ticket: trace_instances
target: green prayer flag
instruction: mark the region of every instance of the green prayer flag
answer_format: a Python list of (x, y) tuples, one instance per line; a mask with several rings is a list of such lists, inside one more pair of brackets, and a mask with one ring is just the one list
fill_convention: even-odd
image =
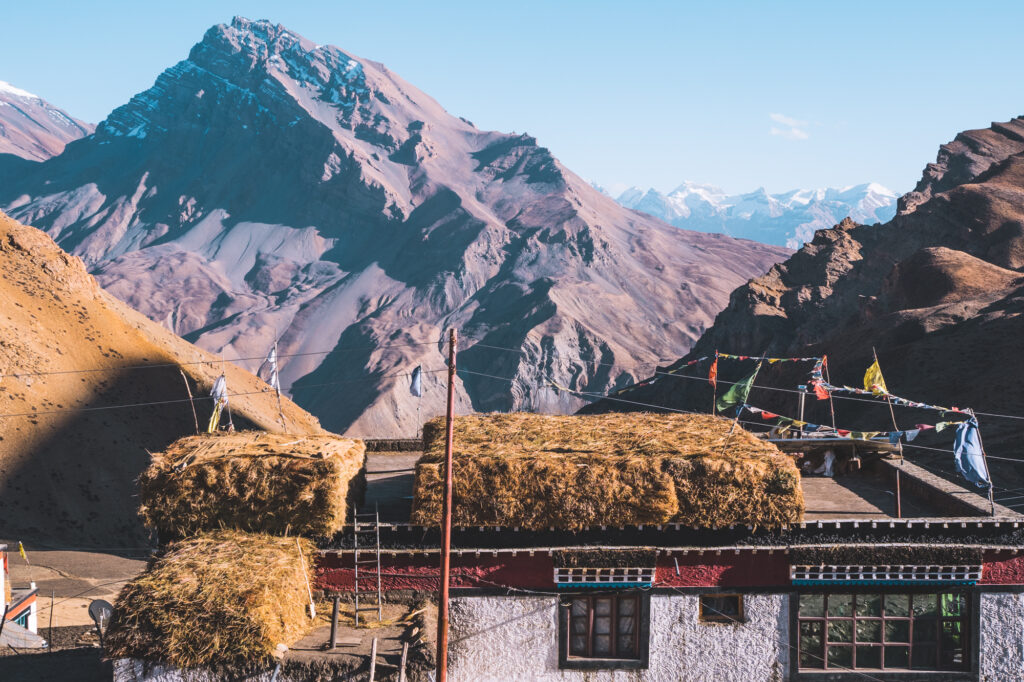
[(748, 396), (757, 374), (761, 366), (759, 361), (753, 372), (732, 386), (727, 392), (717, 399), (716, 404), (717, 411), (722, 412), (732, 407), (745, 404)]

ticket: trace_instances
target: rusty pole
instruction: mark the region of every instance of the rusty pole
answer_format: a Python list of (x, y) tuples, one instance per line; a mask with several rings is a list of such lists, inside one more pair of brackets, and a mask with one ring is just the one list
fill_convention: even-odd
[(457, 331), (451, 328), (449, 338), (448, 383), (446, 418), (446, 432), (444, 482), (444, 493), (441, 526), (442, 533), (440, 591), (438, 610), (437, 655), (437, 671), (436, 682), (446, 682), (447, 670), (447, 653), (449, 621), (449, 590), (451, 530), (453, 483), (453, 436), (454, 384), (456, 372)]

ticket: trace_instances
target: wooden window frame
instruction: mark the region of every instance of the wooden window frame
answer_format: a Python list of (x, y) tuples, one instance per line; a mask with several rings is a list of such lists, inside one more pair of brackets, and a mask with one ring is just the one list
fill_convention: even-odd
[[(742, 623), (746, 623), (744, 595), (740, 593), (703, 593), (698, 595), (699, 599), (698, 604), (698, 621), (706, 623), (725, 623), (729, 624)], [(717, 598), (736, 598), (738, 603), (737, 615), (733, 616), (720, 613), (705, 613), (704, 599), (714, 599)]]
[[(820, 676), (854, 675), (859, 671), (866, 670), (899, 674), (901, 679), (915, 679), (919, 676), (935, 679), (941, 674), (953, 679), (976, 671), (978, 650), (979, 601), (975, 592), (958, 586), (885, 586), (867, 586), (855, 588), (820, 586), (795, 593), (791, 602), (793, 611), (794, 670), (801, 679)], [(855, 608), (850, 616), (829, 616), (828, 611), (828, 596), (853, 596), (855, 605), (857, 596), (880, 595), (884, 606), (881, 615), (860, 617)], [(963, 598), (963, 610), (959, 616), (942, 616), (940, 598), (938, 614), (914, 616), (914, 598), (920, 595), (957, 594)], [(828, 639), (829, 623), (837, 621), (850, 622), (852, 642), (834, 645), (851, 649), (851, 664), (828, 666)], [(886, 642), (886, 623), (896, 621), (907, 622), (908, 629), (906, 646), (908, 667), (886, 667), (885, 662), (885, 647), (892, 644), (903, 645), (903, 642)], [(918, 647), (934, 647), (935, 667), (914, 668), (914, 622), (930, 621), (935, 623), (936, 634), (934, 643), (917, 643)], [(960, 623), (963, 659), (959, 667), (941, 668), (943, 623)], [(821, 623), (820, 667), (805, 667), (801, 662), (803, 635), (801, 625), (806, 622)], [(857, 642), (857, 623), (876, 620), (880, 625), (882, 642)], [(799, 613), (800, 596), (819, 595), (823, 597), (823, 616), (804, 616)], [(880, 667), (857, 666), (857, 646), (881, 647)], [(885, 597), (893, 595), (908, 596), (907, 616), (889, 616), (884, 609)]]
[[(567, 593), (559, 598), (558, 616), (559, 620), (558, 625), (559, 668), (588, 670), (597, 669), (647, 669), (649, 661), (650, 595), (647, 591), (623, 590), (612, 591)], [(588, 613), (591, 623), (588, 633), (588, 650), (592, 650), (592, 626), (594, 610), (593, 600), (598, 597), (610, 597), (612, 601), (612, 623), (617, 629), (617, 612), (619, 599), (627, 597), (636, 599), (636, 621), (634, 629), (634, 647), (635, 655), (628, 658), (607, 658), (576, 656), (570, 654), (570, 644), (571, 606), (574, 599), (589, 598)], [(613, 647), (617, 647), (617, 636), (613, 630), (611, 637)]]

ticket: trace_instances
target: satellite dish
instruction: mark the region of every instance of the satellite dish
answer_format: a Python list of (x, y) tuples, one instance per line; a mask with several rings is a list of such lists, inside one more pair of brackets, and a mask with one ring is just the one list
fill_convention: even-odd
[(100, 640), (101, 647), (103, 645), (103, 640), (106, 628), (113, 613), (113, 606), (105, 600), (98, 599), (93, 601), (89, 604), (88, 611), (90, 617), (94, 620)]

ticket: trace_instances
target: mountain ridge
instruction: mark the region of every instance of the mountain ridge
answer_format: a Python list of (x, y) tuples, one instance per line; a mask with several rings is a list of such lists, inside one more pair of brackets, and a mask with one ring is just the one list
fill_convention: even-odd
[(0, 154), (10, 154), (29, 161), (42, 161), (60, 154), (68, 143), (91, 134), (95, 126), (78, 120), (34, 94), (16, 87), (4, 81), (0, 81)]
[(797, 189), (771, 195), (762, 187), (750, 192), (731, 195), (713, 185), (686, 181), (665, 195), (653, 189), (630, 188), (619, 194), (615, 201), (625, 206), (651, 214), (679, 228), (721, 233), (794, 249), (811, 240), (816, 230), (828, 228), (847, 217), (859, 222), (885, 222), (895, 215), (898, 195), (877, 183), (866, 183), (839, 188)]
[[(445, 366), (441, 340), (447, 328), (460, 328), (467, 343), (459, 356), (458, 409), (572, 410), (582, 401), (549, 389), (552, 378), (577, 390), (601, 391), (627, 383), (651, 365), (688, 347), (725, 301), (728, 291), (785, 256), (786, 250), (726, 237), (678, 230), (600, 195), (530, 137), (479, 130), (377, 63), (354, 57), (336, 47), (316, 45), (276, 24), (236, 17), (231, 24), (212, 27), (184, 60), (162, 72), (153, 86), (113, 112), (92, 135), (28, 174), (20, 172), (0, 184), (0, 204), (18, 218), (43, 228), (63, 247), (82, 258), (107, 289), (197, 344), (232, 356), (259, 356), (279, 336), (284, 387), (329, 428), (358, 435), (412, 435), (420, 419), (444, 409), (440, 379), (428, 372), (422, 405), (411, 397), (401, 375), (419, 364), (431, 372)], [(322, 385), (351, 381), (343, 400)]]

